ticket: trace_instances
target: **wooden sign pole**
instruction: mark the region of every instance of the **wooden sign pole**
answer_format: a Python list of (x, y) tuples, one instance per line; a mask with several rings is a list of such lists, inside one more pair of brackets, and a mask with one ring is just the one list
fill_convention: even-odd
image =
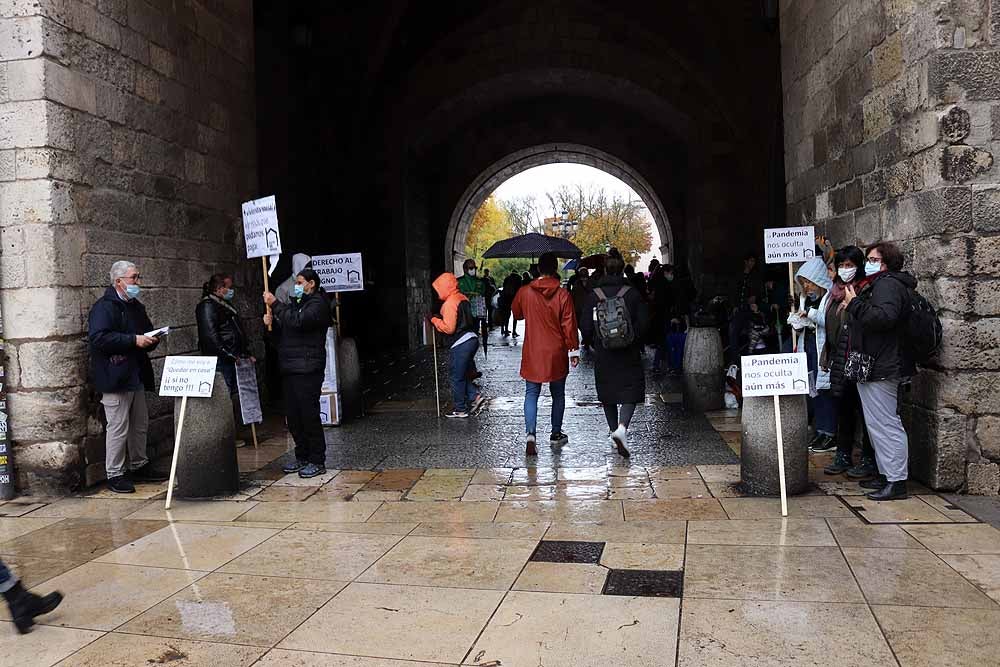
[[(794, 269), (792, 261), (788, 263), (789, 285), (790, 290), (789, 295), (790, 313), (795, 311), (795, 306), (796, 302), (795, 295)], [(797, 332), (794, 327), (791, 327), (792, 341), (792, 352), (797, 352), (798, 339)]]
[(175, 435), (175, 443), (172, 460), (169, 479), (166, 499), (165, 510), (170, 510), (175, 479), (183, 428), (188, 397), (183, 395), (182, 399), (176, 434)]
[(339, 291), (335, 293), (335, 314), (337, 331), (337, 335), (338, 341), (341, 337), (341, 297)]
[(782, 517), (787, 517), (787, 501), (786, 486), (784, 462), (782, 426), (780, 411), (780, 402), (779, 397), (776, 393), (773, 397), (776, 431), (779, 480), (781, 503), (781, 513)]
[[(267, 263), (267, 259), (266, 255), (261, 257), (264, 285), (265, 292), (270, 292), (269, 285), (269, 279)], [(266, 305), (266, 313), (271, 316), (271, 309), (270, 305)], [(268, 324), (267, 327), (268, 331), (272, 331), (272, 325)]]
[(437, 417), (441, 418), (441, 410), (438, 373), (438, 360), (436, 340), (436, 330), (432, 323), (431, 325), (432, 334), (433, 356), (434, 366), (435, 388), (436, 399)]
[(255, 427), (255, 424), (251, 423), (252, 440), (253, 440), (254, 449), (258, 449), (259, 447), (258, 443), (258, 439)]

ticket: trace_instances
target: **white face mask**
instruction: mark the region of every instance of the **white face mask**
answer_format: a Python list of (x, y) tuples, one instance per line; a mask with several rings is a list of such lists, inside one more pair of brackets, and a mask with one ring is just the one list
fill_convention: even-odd
[(845, 268), (847, 267), (842, 267), (838, 269), (838, 275), (844, 283), (848, 283), (852, 281), (856, 275), (857, 271), (857, 267)]
[(477, 270), (474, 268), (467, 270), (467, 274), (472, 277), (475, 277), (477, 274)]
[(869, 260), (866, 264), (866, 275), (872, 275), (881, 271), (882, 269), (882, 265), (881, 261), (877, 261), (873, 262)]

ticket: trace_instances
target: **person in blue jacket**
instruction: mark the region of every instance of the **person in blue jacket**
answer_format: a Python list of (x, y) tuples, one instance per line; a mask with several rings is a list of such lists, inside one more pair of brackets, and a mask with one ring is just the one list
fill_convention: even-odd
[(114, 263), (110, 270), (111, 285), (89, 311), (88, 324), (92, 382), (96, 391), (100, 393), (107, 421), (105, 464), (109, 490), (119, 493), (135, 493), (134, 481), (164, 481), (168, 477), (151, 469), (147, 455), (148, 414), (145, 393), (155, 389), (152, 365), (148, 355), (158, 344), (158, 338), (145, 335), (154, 329), (144, 306), (139, 300), (141, 276), (135, 264), (122, 260)]

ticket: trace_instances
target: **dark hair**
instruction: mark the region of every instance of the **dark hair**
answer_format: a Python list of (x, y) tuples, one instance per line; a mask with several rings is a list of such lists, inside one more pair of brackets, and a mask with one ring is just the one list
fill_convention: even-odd
[(625, 266), (624, 272), (626, 275), (633, 276), (635, 273), (635, 268), (633, 265), (629, 264)]
[(904, 265), (904, 257), (898, 246), (890, 242), (880, 241), (867, 247), (865, 253), (866, 257), (872, 250), (877, 249), (881, 254), (883, 264), (891, 271), (897, 272), (902, 270)]
[[(846, 246), (836, 251), (834, 258), (834, 266), (838, 269), (843, 262), (848, 261), (853, 263), (857, 269), (855, 280), (861, 279), (865, 277), (865, 255), (859, 247), (855, 246)], [(838, 275), (834, 280), (840, 280)]]
[(208, 281), (203, 284), (203, 296), (208, 296), (214, 293), (218, 288), (222, 287), (227, 279), (231, 279), (231, 275), (224, 273), (216, 273), (211, 276)]
[(315, 283), (315, 290), (317, 293), (325, 291), (322, 287), (320, 278), (316, 272), (311, 268), (304, 268), (303, 270), (299, 271), (297, 275), (302, 277), (305, 281), (311, 281)]
[(671, 274), (674, 270), (674, 266), (671, 264), (664, 264), (666, 265), (662, 265), (663, 271), (665, 273), (670, 272)]
[(618, 276), (622, 274), (625, 265), (620, 253), (612, 249), (614, 252), (609, 254), (605, 261), (605, 269), (606, 275), (613, 276)]
[(475, 260), (471, 258), (467, 258), (463, 263), (463, 271), (468, 270), (470, 266), (475, 266)]
[(538, 278), (541, 274), (538, 264), (532, 263), (529, 267), (528, 273), (533, 279)]
[(556, 257), (552, 252), (547, 252), (540, 256), (537, 267), (540, 273), (547, 276), (558, 277), (558, 266)]

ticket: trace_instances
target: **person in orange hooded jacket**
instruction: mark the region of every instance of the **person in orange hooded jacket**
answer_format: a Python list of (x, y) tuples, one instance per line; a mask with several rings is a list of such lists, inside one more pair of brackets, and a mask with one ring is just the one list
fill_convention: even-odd
[(477, 333), (477, 322), (472, 313), (470, 300), (459, 291), (457, 279), (454, 274), (445, 272), (435, 279), (432, 285), (438, 296), (443, 302), (439, 316), (432, 316), (430, 320), (435, 329), (445, 335), (445, 341), (449, 348), (450, 379), (452, 388), (454, 406), (452, 412), (447, 414), (447, 418), (466, 418), (480, 409), (483, 399), (467, 373), (474, 364), (474, 357), (479, 347), (479, 341)]
[(524, 407), (527, 434), (526, 453), (530, 457), (537, 454), (535, 433), (537, 421), (537, 404), (543, 382), (549, 384), (552, 400), (552, 430), (549, 443), (556, 448), (568, 443), (568, 437), (561, 431), (565, 402), (565, 386), (570, 360), (575, 368), (579, 361), (579, 342), (574, 304), (570, 293), (561, 287), (557, 271), (557, 259), (552, 253), (546, 253), (539, 258), (538, 267), (542, 276), (524, 286), (516, 295), (512, 305), (514, 320), (526, 320), (520, 373), (526, 384)]

